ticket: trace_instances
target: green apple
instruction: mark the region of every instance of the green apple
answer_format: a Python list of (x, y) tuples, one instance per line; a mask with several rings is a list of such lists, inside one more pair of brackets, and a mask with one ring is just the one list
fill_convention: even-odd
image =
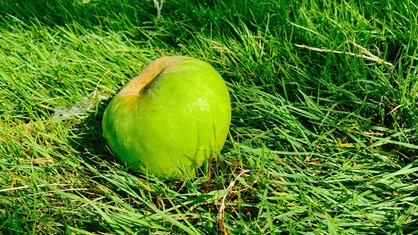
[(209, 63), (193, 58), (177, 56), (173, 57), (165, 57), (155, 60), (149, 65), (135, 78), (131, 81), (114, 97), (105, 110), (102, 123), (103, 129), (103, 135), (114, 154), (132, 170), (145, 172), (163, 179), (178, 179), (186, 176), (194, 176), (198, 167), (202, 166), (205, 160), (211, 157), (216, 157), (220, 152), (226, 140), (231, 120), (231, 110), (230, 99), (227, 86), (222, 78)]

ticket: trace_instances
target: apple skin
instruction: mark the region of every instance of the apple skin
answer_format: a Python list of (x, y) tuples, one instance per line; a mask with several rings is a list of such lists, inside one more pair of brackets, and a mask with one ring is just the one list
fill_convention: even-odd
[(163, 179), (179, 179), (186, 176), (193, 177), (196, 173), (196, 168), (200, 167), (206, 159), (217, 156), (223, 147), (227, 137), (231, 120), (231, 111), (230, 98), (227, 87), (223, 79), (210, 64), (194, 58), (178, 56), (172, 57), (163, 57), (154, 61), (149, 65), (135, 78), (131, 81), (114, 97), (105, 110), (102, 123), (104, 138), (115, 155), (130, 169), (134, 171), (141, 171)]

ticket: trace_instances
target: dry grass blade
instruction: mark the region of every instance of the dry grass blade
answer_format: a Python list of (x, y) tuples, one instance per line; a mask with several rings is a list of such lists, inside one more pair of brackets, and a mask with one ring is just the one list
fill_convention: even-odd
[(314, 51), (323, 52), (328, 52), (338, 54), (343, 54), (356, 57), (362, 58), (373, 61), (377, 62), (379, 64), (385, 64), (392, 68), (394, 67), (392, 63), (383, 60), (378, 57), (379, 56), (374, 55), (367, 50), (363, 47), (354, 42), (350, 41), (348, 41), (361, 51), (357, 54), (350, 52), (346, 52), (329, 49), (325, 48), (321, 48), (313, 47), (305, 45), (295, 44), (296, 47), (303, 48)]
[(238, 179), (243, 175), (250, 172), (252, 170), (242, 170), (234, 180), (230, 182), (229, 186), (228, 186), (224, 195), (222, 199), (221, 205), (219, 209), (218, 215), (219, 229), (225, 234), (231, 234), (225, 226), (224, 220), (225, 204), (226, 199), (228, 195), (232, 190)]
[[(16, 187), (3, 189), (0, 190), (0, 193), (7, 192), (12, 192), (18, 190), (30, 189), (32, 187), (30, 186), (18, 186), (20, 187)], [(53, 186), (64, 187), (68, 185), (69, 184), (47, 184), (49, 185), (43, 184), (39, 184), (41, 185), (36, 185), (36, 187), (40, 188)]]
[(165, 0), (161, 0), (160, 2), (157, 0), (153, 0), (155, 6), (157, 10), (157, 18), (158, 20), (161, 16), (161, 11), (164, 1)]

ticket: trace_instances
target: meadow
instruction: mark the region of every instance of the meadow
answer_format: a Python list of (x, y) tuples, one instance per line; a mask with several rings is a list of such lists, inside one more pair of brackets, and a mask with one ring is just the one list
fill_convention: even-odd
[[(345, 0), (318, 1), (246, 0), (158, 0), (66, 0), (60, 1), (0, 0), (0, 234), (418, 234), (418, 5), (412, 0), (361, 1)], [(200, 170), (197, 177), (176, 181), (165, 181), (128, 170), (115, 157), (102, 138), (101, 123), (104, 109), (114, 95), (154, 59), (171, 55), (191, 56), (209, 62), (227, 82), (232, 102), (232, 121), (228, 138), (221, 155), (207, 162)]]

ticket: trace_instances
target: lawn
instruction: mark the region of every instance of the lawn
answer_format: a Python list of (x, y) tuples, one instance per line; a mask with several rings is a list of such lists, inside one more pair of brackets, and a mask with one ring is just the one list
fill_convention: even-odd
[[(0, 234), (418, 234), (418, 84), (418, 5), (412, 0), (363, 1), (341, 0), (324, 1), (240, 0), (166, 0), (157, 4), (150, 0), (93, 0), (31, 1), (0, 0)], [(232, 122), (228, 139), (220, 156), (207, 162), (200, 170), (197, 177), (176, 181), (164, 181), (129, 170), (115, 158), (102, 137), (101, 124), (104, 109), (114, 95), (154, 59), (169, 55), (191, 56), (209, 62), (227, 82), (232, 102)]]

